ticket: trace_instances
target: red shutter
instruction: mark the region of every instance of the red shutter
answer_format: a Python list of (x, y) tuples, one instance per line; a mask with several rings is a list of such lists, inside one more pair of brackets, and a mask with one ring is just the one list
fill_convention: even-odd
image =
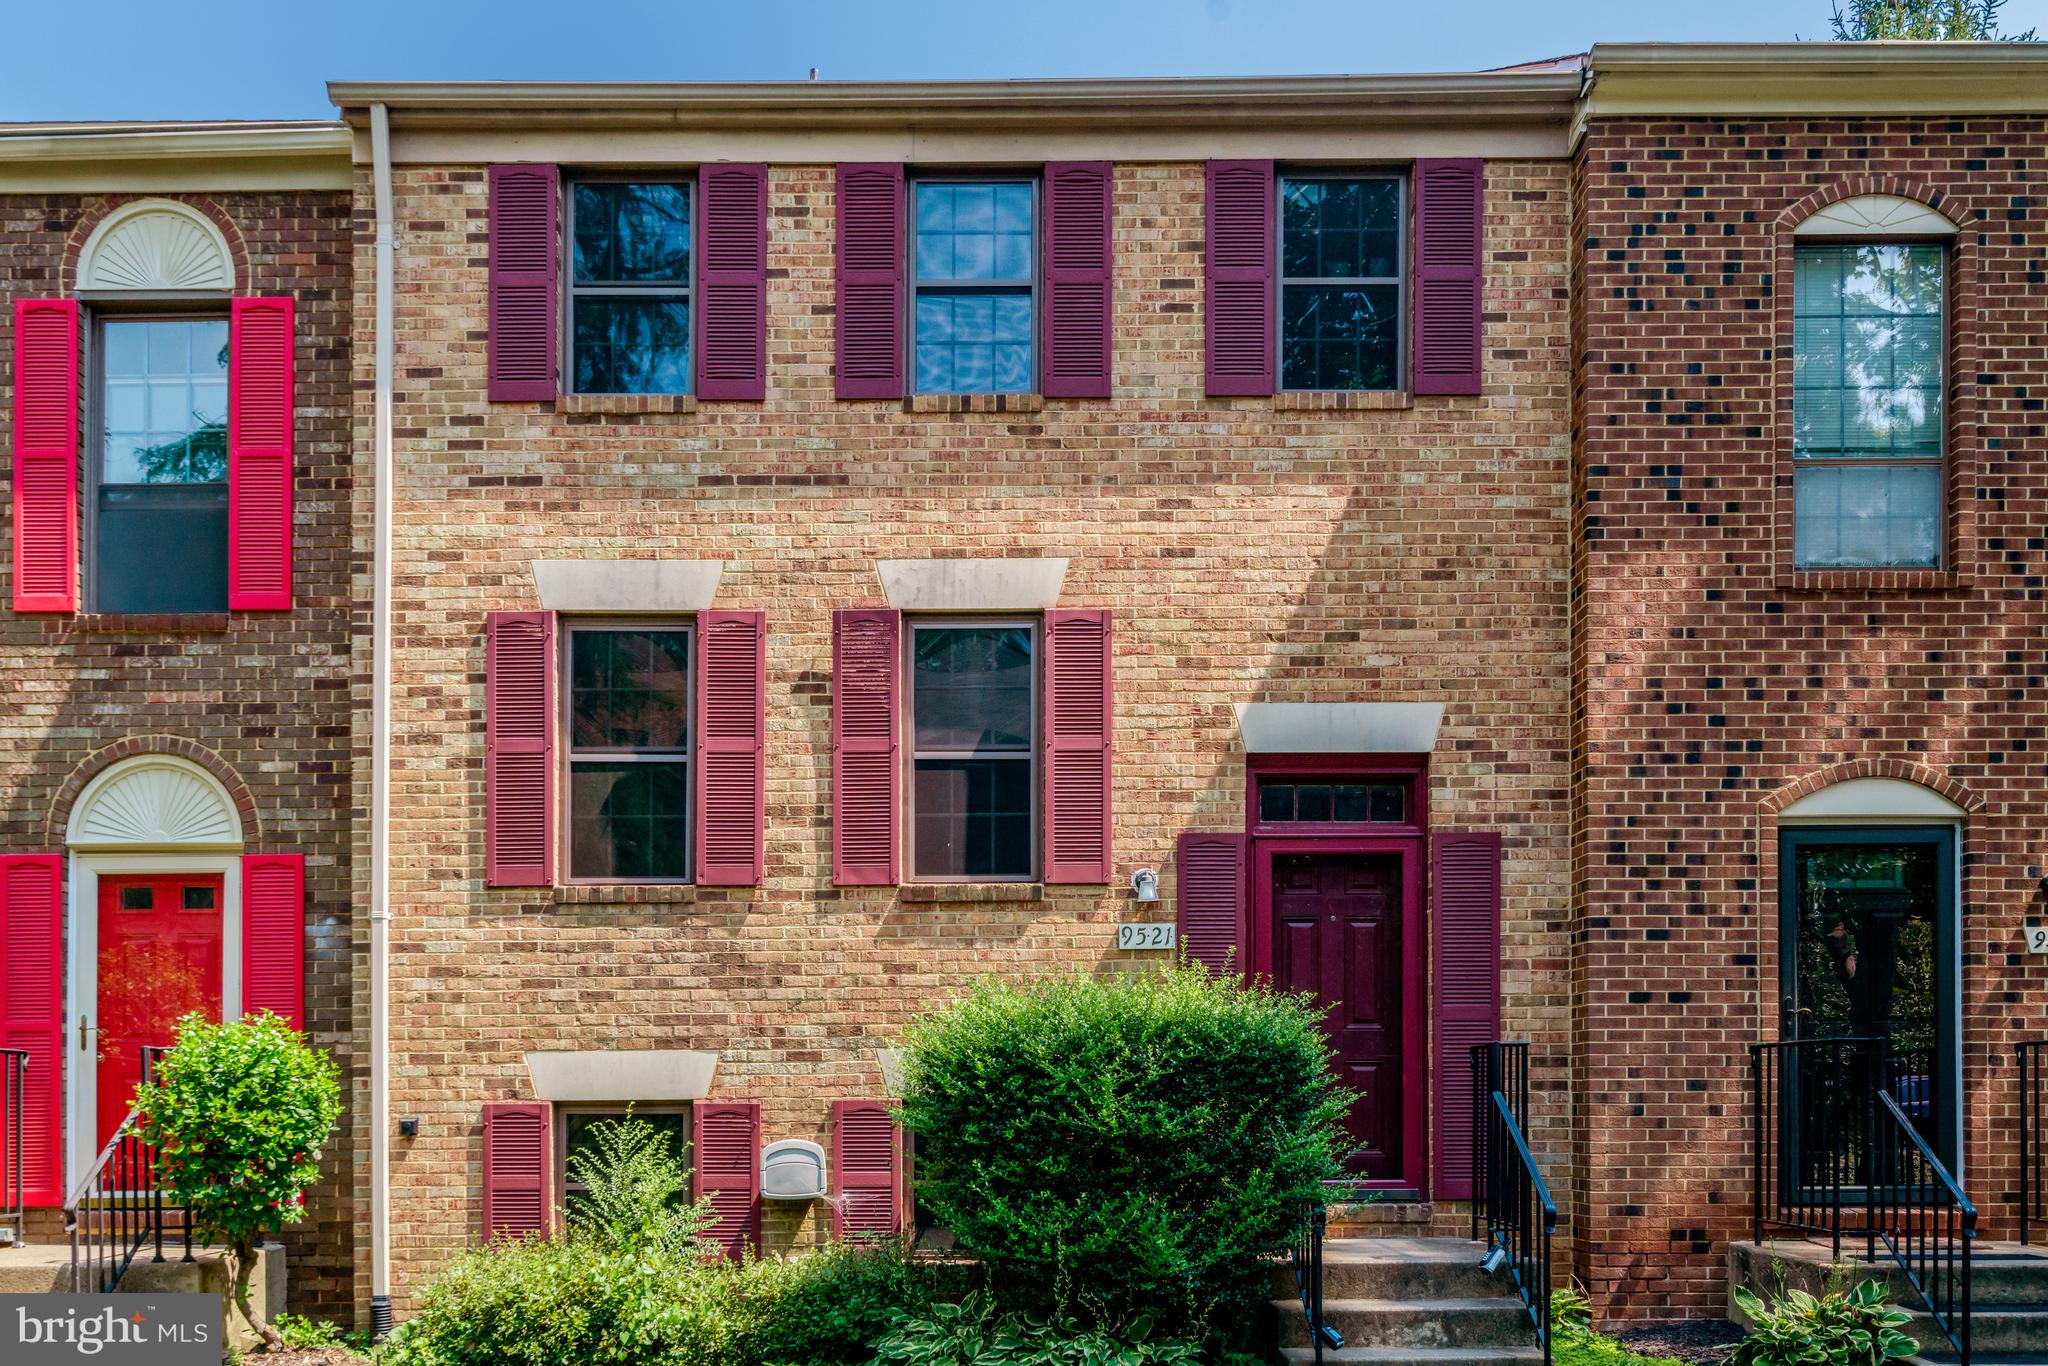
[(1470, 1198), (1471, 1182), (1473, 1081), (1469, 1063), (1469, 1047), (1496, 1039), (1499, 1027), (1500, 891), (1501, 837), (1497, 832), (1445, 833), (1432, 836), (1434, 915), (1430, 930), (1432, 949), (1432, 1014), (1437, 1035), (1434, 1060), (1435, 1192), (1438, 1198)]
[(13, 605), (17, 612), (72, 612), (77, 610), (77, 570), (79, 398), (79, 305), (70, 299), (16, 299), (14, 309), (13, 514), (14, 518)]
[(835, 394), (839, 399), (902, 398), (906, 388), (903, 351), (905, 246), (904, 237), (904, 168), (894, 163), (846, 163), (836, 167)]
[[(20, 1168), (27, 1207), (61, 1206), (65, 1197), (63, 1174), (63, 1107), (64, 1025), (62, 984), (63, 938), (63, 861), (58, 854), (0, 856), (0, 1047), (25, 1051), (28, 1057), (22, 1113)], [(10, 1138), (0, 1133), (0, 1152)]]
[(1275, 337), (1275, 165), (1269, 160), (1209, 161), (1206, 190), (1206, 392), (1217, 396), (1268, 395), (1274, 391)]
[(294, 299), (288, 296), (231, 300), (229, 462), (229, 605), (232, 610), (289, 610), (292, 606), (292, 562), (294, 391)]
[(833, 1131), (831, 1161), (832, 1206), (834, 1233), (840, 1239), (889, 1237), (899, 1232), (904, 1138), (890, 1105), (873, 1100), (835, 1100), (831, 1104)]
[(760, 1251), (760, 1105), (754, 1102), (695, 1103), (694, 1107), (693, 1197), (710, 1197), (716, 1218), (704, 1235), (724, 1248), (727, 1255), (736, 1255), (744, 1248)]
[(555, 731), (554, 616), (547, 612), (493, 612), (488, 617), (486, 699), (486, 812), (487, 884), (494, 887), (551, 887), (554, 870), (554, 735)]
[(1044, 295), (1042, 393), (1056, 397), (1110, 397), (1112, 390), (1112, 168), (1109, 162), (1048, 163), (1044, 171), (1045, 218), (1043, 263)]
[(1482, 385), (1483, 183), (1485, 163), (1479, 159), (1430, 159), (1418, 161), (1415, 170), (1416, 227), (1415, 232), (1413, 391), (1422, 394), (1478, 394)]
[(245, 855), (242, 862), (243, 932), (243, 1015), (248, 1016), (266, 1009), (289, 1022), (295, 1029), (304, 1030), (304, 856), (299, 854)]
[(1184, 831), (1178, 838), (1176, 856), (1176, 921), (1181, 954), (1214, 972), (1248, 972), (1245, 955), (1248, 890), (1248, 837), (1240, 832)]
[(1108, 611), (1053, 609), (1045, 613), (1044, 800), (1045, 883), (1106, 885), (1111, 875), (1111, 802), (1112, 649), (1110, 619)]
[(554, 1149), (551, 1105), (537, 1102), (496, 1102), (483, 1106), (483, 1235), (486, 1242), (500, 1237), (515, 1238), (546, 1234), (552, 1226), (553, 1203), (552, 1182)]
[(767, 174), (764, 164), (708, 164), (699, 172), (699, 332), (696, 348), (697, 393), (702, 399), (761, 400), (765, 398), (765, 337)]
[(695, 720), (697, 777), (696, 882), (708, 886), (759, 886), (762, 877), (765, 815), (765, 618), (760, 611), (705, 611), (698, 618), (696, 713)]
[(899, 763), (900, 613), (886, 609), (836, 610), (833, 615), (832, 742), (833, 881), (837, 885), (895, 885), (899, 879), (900, 768)]
[(490, 401), (551, 400), (557, 395), (558, 170), (551, 164), (514, 164), (489, 167), (487, 396)]

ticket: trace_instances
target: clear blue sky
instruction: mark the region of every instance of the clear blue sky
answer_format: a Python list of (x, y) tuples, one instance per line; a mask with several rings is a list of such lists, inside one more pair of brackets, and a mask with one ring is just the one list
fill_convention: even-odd
[[(68, 0), (0, 0), (0, 46), (12, 54), (0, 83), (0, 120), (50, 120), (331, 116), (322, 85), (326, 79), (800, 79), (815, 65), (826, 79), (1268, 74), (1475, 69), (1559, 55), (1601, 40), (1783, 40), (1826, 36), (1828, 0), (1365, 0), (655, 0)], [(2048, 0), (2009, 0), (2005, 27), (2048, 29)]]

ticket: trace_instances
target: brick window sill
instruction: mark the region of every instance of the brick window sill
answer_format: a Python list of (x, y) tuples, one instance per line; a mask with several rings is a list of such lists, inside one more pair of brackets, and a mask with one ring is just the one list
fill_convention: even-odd
[(905, 402), (904, 411), (912, 413), (1030, 413), (1042, 411), (1046, 405), (1045, 396), (1037, 393), (996, 393), (992, 394), (920, 394), (910, 396)]
[(620, 904), (641, 905), (664, 904), (692, 904), (698, 899), (698, 888), (692, 884), (565, 884), (553, 888), (552, 900), (556, 905), (597, 905)]
[(1273, 405), (1276, 411), (1366, 411), (1405, 410), (1414, 407), (1413, 395), (1404, 391), (1278, 391), (1273, 396)]
[(73, 619), (74, 628), (82, 633), (111, 634), (196, 635), (227, 633), (230, 628), (230, 615), (226, 613), (127, 613), (96, 612), (77, 614)]
[(563, 394), (555, 400), (555, 410), (558, 414), (620, 415), (683, 414), (698, 412), (699, 401), (692, 395), (638, 394)]
[(1782, 571), (1777, 578), (1777, 588), (1789, 592), (1912, 592), (1935, 593), (1968, 589), (1973, 585), (1970, 576), (1951, 570), (1901, 569), (1861, 569), (1857, 570), (1838, 570)]
[(898, 895), (901, 902), (916, 904), (987, 904), (1040, 902), (1044, 897), (1043, 884), (1008, 882), (986, 883), (961, 882), (957, 883), (907, 883), (899, 886)]

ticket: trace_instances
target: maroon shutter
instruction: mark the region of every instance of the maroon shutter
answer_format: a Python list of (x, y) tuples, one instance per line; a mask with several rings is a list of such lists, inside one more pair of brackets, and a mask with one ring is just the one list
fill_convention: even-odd
[(13, 1136), (0, 1124), (0, 1153), (11, 1161), (18, 1156), (25, 1205), (36, 1208), (62, 1206), (65, 1196), (63, 1173), (63, 1110), (64, 1024), (61, 967), (63, 960), (63, 862), (59, 854), (0, 855), (0, 1046), (27, 1053), (19, 1154), (4, 1153)]
[(483, 1106), (483, 1235), (486, 1243), (500, 1237), (515, 1238), (546, 1234), (552, 1226), (553, 1133), (551, 1105), (538, 1102), (496, 1102)]
[(13, 516), (13, 608), (18, 612), (72, 612), (77, 610), (78, 455), (79, 428), (79, 304), (71, 299), (16, 299), (14, 309)]
[(766, 166), (757, 163), (707, 164), (699, 172), (699, 333), (696, 349), (697, 392), (702, 399), (761, 400), (765, 398), (765, 343), (767, 184)]
[(1274, 163), (1268, 160), (1209, 161), (1206, 188), (1206, 392), (1216, 396), (1269, 395), (1275, 388), (1275, 194)]
[(1109, 162), (1060, 162), (1047, 164), (1044, 171), (1044, 293), (1042, 393), (1055, 397), (1110, 397), (1112, 390), (1112, 168)]
[(698, 671), (695, 725), (697, 778), (696, 881), (705, 886), (759, 886), (762, 877), (765, 815), (765, 617), (761, 611), (705, 611), (698, 618)]
[(1249, 966), (1244, 960), (1248, 906), (1248, 837), (1241, 832), (1185, 831), (1178, 837), (1176, 854), (1176, 923), (1181, 955), (1217, 973), (1229, 970), (1244, 974)]
[(1421, 159), (1415, 167), (1416, 226), (1415, 231), (1413, 392), (1423, 394), (1478, 394), (1482, 385), (1483, 186), (1484, 162), (1479, 159)]
[(554, 615), (548, 612), (493, 612), (488, 617), (486, 699), (486, 810), (487, 884), (494, 887), (545, 887), (553, 884), (555, 683), (554, 678)]
[(903, 349), (905, 245), (904, 238), (904, 167), (893, 163), (846, 163), (836, 167), (835, 394), (840, 399), (901, 398), (906, 390)]
[(833, 881), (837, 885), (895, 885), (899, 879), (900, 766), (899, 761), (900, 613), (886, 609), (836, 610), (833, 615), (832, 756)]
[(558, 170), (551, 164), (514, 164), (489, 167), (487, 396), (490, 401), (551, 400), (557, 395)]
[(266, 1010), (288, 1021), (294, 1029), (305, 1030), (304, 991), (304, 854), (298, 854), (244, 855), (242, 862), (243, 936), (243, 1014), (247, 1017)]
[(230, 404), (228, 443), (229, 522), (229, 607), (235, 611), (290, 610), (292, 601), (295, 382), (294, 367), (294, 300), (286, 297), (241, 297), (231, 301)]
[(904, 1138), (891, 1106), (874, 1100), (837, 1100), (832, 1102), (831, 1203), (836, 1238), (886, 1238), (899, 1232)]
[(1112, 648), (1110, 616), (1106, 610), (1052, 609), (1045, 613), (1044, 796), (1044, 882), (1051, 884), (1106, 884), (1111, 878), (1111, 796)]
[(710, 1197), (715, 1217), (704, 1236), (721, 1246), (727, 1255), (736, 1255), (744, 1248), (760, 1251), (760, 1105), (755, 1102), (697, 1102), (694, 1107), (693, 1197)]
[(1475, 1101), (1468, 1049), (1496, 1039), (1499, 1027), (1500, 891), (1501, 838), (1498, 832), (1442, 833), (1433, 836), (1432, 1003), (1436, 1034), (1434, 1065), (1435, 1191), (1439, 1198), (1471, 1197), (1472, 1108)]

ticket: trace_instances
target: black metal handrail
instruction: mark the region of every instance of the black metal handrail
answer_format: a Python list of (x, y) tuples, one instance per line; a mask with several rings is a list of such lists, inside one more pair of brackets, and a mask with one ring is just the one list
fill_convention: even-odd
[(1761, 1246), (1767, 1226), (1805, 1237), (1828, 1237), (1835, 1260), (1840, 1260), (1845, 1195), (1855, 1187), (1862, 1156), (1862, 1134), (1867, 1106), (1862, 1099), (1864, 1073), (1876, 1040), (1861, 1038), (1783, 1040), (1751, 1045), (1753, 1120), (1753, 1242)]
[(1341, 1334), (1324, 1320), (1323, 1297), (1323, 1250), (1327, 1221), (1327, 1206), (1317, 1204), (1309, 1208), (1301, 1220), (1296, 1239), (1291, 1250), (1292, 1267), (1316, 1362), (1321, 1364), (1326, 1344), (1333, 1351), (1344, 1346)]
[(1967, 1366), (1971, 1358), (1972, 1250), (1977, 1234), (1978, 1212), (1889, 1089), (1879, 1088), (1873, 1097), (1869, 1173), (1865, 1185), (1867, 1254), (1874, 1263), (1880, 1242), (1920, 1296), (1932, 1320), (1957, 1351), (1960, 1366)]
[(2048, 1154), (2044, 1154), (2040, 1127), (2048, 1092), (2048, 1039), (2018, 1043), (2020, 1172), (2019, 1225), (2020, 1243), (2029, 1244), (2032, 1224), (2048, 1220), (2048, 1181)]
[(1470, 1054), (1476, 1100), (1473, 1157), (1474, 1228), (1486, 1241), (1485, 1265), (1492, 1269), (1506, 1267), (1535, 1327), (1545, 1366), (1552, 1362), (1551, 1251), (1559, 1214), (1525, 1136), (1529, 1091), (1529, 1044), (1496, 1042), (1472, 1047)]
[[(165, 1261), (163, 1243), (169, 1217), (176, 1214), (183, 1233), (183, 1262), (194, 1262), (190, 1208), (167, 1204), (155, 1176), (155, 1148), (143, 1136), (141, 1110), (132, 1108), (101, 1151), (87, 1175), (72, 1189), (65, 1205), (66, 1230), (71, 1242), (71, 1293), (111, 1293), (144, 1245), (154, 1243), (153, 1262)], [(166, 1049), (146, 1046), (142, 1051), (143, 1080), (150, 1081)]]
[(24, 1134), (25, 1095), (30, 1056), (25, 1049), (0, 1048), (0, 1245), (13, 1245), (25, 1242), (25, 1167)]

